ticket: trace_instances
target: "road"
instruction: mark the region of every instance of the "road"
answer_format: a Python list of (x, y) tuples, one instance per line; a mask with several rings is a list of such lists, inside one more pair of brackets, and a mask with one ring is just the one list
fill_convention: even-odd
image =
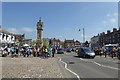
[[(98, 56), (97, 56), (93, 59), (89, 59), (81, 58), (77, 57), (76, 53), (68, 53), (64, 54), (57, 54), (57, 57), (61, 59), (61, 61), (67, 64), (67, 68), (73, 72), (67, 71), (69, 72), (73, 74), (73, 75), (77, 77), (77, 75), (82, 79), (84, 80), (84, 78), (86, 78), (85, 80), (87, 79), (93, 80), (94, 77), (94, 80), (98, 79), (103, 80), (108, 80), (106, 79), (111, 80), (118, 80), (119, 75), (118, 77), (119, 72), (118, 74), (119, 71), (118, 64), (120, 64), (118, 61), (118, 59), (114, 58), (115, 59), (109, 58), (111, 57), (106, 58)], [(63, 64), (62, 66), (64, 66)]]

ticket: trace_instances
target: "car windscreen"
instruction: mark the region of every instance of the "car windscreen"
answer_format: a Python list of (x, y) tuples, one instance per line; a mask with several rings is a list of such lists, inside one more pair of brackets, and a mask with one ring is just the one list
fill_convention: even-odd
[(84, 52), (90, 53), (94, 52), (90, 49), (86, 48), (82, 50), (84, 50)]
[(64, 50), (62, 49), (57, 49), (60, 50)]

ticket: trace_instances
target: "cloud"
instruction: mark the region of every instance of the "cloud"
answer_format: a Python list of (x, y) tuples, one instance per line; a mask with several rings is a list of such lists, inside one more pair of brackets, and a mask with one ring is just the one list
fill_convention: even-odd
[(109, 14), (109, 13), (105, 16), (110, 17), (118, 16), (118, 13)]
[(59, 38), (63, 38), (63, 36), (59, 36)]
[(35, 31), (35, 29), (27, 27), (22, 28), (22, 31), (25, 32), (30, 33)]
[(12, 27), (13, 28), (9, 28), (6, 30), (12, 33), (17, 33), (18, 32), (17, 29)]
[(112, 15), (117, 16), (118, 16), (118, 13), (115, 13)]
[(104, 24), (106, 24), (108, 22), (104, 20), (104, 21), (101, 22)]
[(109, 17), (112, 15), (108, 14), (105, 16)]
[(118, 13), (111, 13), (113, 14), (108, 14), (105, 16), (109, 17), (107, 19), (102, 21), (103, 24), (112, 23), (117, 23), (118, 15)]
[(110, 22), (115, 23), (116, 21), (116, 19), (115, 18), (112, 18), (111, 17)]

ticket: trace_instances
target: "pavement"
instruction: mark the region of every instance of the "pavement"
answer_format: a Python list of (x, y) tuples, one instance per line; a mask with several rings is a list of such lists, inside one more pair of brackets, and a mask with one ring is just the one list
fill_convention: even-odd
[(1, 57), (2, 61), (2, 78), (6, 79), (7, 78), (33, 78), (31, 79), (38, 78), (58, 78), (56, 79), (60, 78), (58, 79), (67, 78), (71, 78), (74, 80), (73, 78), (75, 78), (77, 77), (65, 69), (65, 64), (64, 64), (58, 60), (60, 60), (55, 54), (55, 57), (43, 58), (30, 56), (30, 57), (23, 58), (25, 57), (19, 57), (21, 56), (12, 58), (9, 56), (5, 57)]
[(57, 58), (51, 58), (43, 59), (38, 57), (22, 58), (15, 58), (5, 57), (3, 58), (2, 59), (2, 78), (61, 78), (64, 76), (61, 73), (61, 71), (59, 67), (57, 62)]

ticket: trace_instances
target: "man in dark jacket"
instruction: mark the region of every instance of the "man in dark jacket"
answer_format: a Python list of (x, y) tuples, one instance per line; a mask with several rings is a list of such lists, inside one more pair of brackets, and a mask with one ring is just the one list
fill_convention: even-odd
[(56, 51), (54, 47), (52, 50), (52, 57), (54, 57), (55, 51)]

